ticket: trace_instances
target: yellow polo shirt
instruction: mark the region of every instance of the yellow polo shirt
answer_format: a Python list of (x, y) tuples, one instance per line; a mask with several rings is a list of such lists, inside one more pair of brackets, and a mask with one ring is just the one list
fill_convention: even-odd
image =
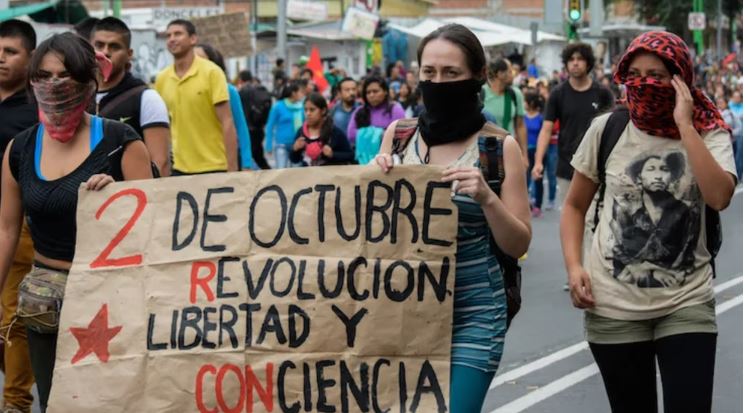
[(187, 173), (197, 173), (221, 170), (227, 170), (228, 167), (222, 127), (215, 110), (215, 105), (229, 100), (226, 76), (219, 67), (208, 60), (195, 56), (194, 62), (182, 79), (177, 76), (174, 65), (169, 66), (158, 74), (155, 84), (155, 88), (167, 105), (171, 122), (170, 127), (174, 165), (174, 169)]

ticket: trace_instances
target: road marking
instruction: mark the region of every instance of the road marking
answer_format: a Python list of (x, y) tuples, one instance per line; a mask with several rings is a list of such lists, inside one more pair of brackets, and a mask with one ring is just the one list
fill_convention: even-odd
[[(530, 407), (583, 381), (600, 372), (594, 363), (566, 375), (542, 387), (492, 411), (489, 413), (519, 413)], [(743, 295), (739, 295), (716, 306), (716, 314), (721, 314), (743, 303)]]
[[(516, 380), (533, 372), (544, 368), (552, 364), (569, 357), (588, 348), (587, 342), (583, 341), (562, 349), (536, 360), (499, 375), (495, 377), (490, 385), (489, 389), (492, 390), (505, 383)], [(743, 282), (743, 275), (738, 275), (727, 281), (714, 286), (714, 293), (718, 294), (723, 291)], [(722, 303), (717, 309), (724, 305)]]
[(593, 376), (599, 372), (598, 367), (593, 363), (573, 372), (534, 391), (525, 396), (515, 400), (492, 411), (491, 413), (513, 413), (520, 412), (568, 388)]
[(588, 346), (587, 342), (583, 341), (550, 354), (542, 358), (536, 360), (502, 374), (494, 378), (490, 386), (490, 390), (495, 388), (503, 384), (517, 379), (533, 372), (541, 369), (549, 365), (571, 356), (589, 347)]
[(716, 306), (716, 314), (718, 315), (727, 311), (743, 303), (743, 294), (724, 302), (721, 304)]
[(734, 278), (720, 284), (716, 285), (713, 289), (715, 294), (718, 294), (723, 291), (743, 282), (743, 278), (742, 275), (739, 275)]

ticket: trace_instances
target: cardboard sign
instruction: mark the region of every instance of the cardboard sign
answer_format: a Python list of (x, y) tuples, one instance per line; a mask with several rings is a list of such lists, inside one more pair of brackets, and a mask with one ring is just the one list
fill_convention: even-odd
[(81, 191), (77, 214), (78, 225), (76, 254), (66, 287), (49, 412), (226, 412), (375, 411), (446, 412), (448, 403), (457, 210), (450, 198), (450, 184), (440, 182), (441, 169), (434, 167), (397, 167), (386, 176), (373, 166), (349, 166), (219, 174), (116, 183), (99, 192)]
[(243, 57), (247, 56), (252, 52), (248, 18), (246, 14), (242, 12), (236, 12), (192, 19), (192, 21), (196, 28), (199, 43), (206, 43), (211, 45), (220, 51), (225, 58), (234, 57)]
[(348, 8), (342, 24), (342, 31), (348, 32), (360, 38), (369, 40), (373, 39), (380, 17), (373, 13), (365, 11), (355, 7)]

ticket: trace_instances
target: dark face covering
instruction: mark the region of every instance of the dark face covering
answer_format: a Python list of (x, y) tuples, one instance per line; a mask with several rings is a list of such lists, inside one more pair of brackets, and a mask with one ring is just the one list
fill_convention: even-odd
[(418, 122), (422, 138), (428, 147), (465, 140), (481, 129), (487, 121), (481, 112), (482, 106), (479, 99), (479, 92), (483, 82), (476, 79), (467, 79), (462, 81), (446, 82), (439, 82), (425, 81), (418, 83), (421, 90), (425, 109), (419, 117)]

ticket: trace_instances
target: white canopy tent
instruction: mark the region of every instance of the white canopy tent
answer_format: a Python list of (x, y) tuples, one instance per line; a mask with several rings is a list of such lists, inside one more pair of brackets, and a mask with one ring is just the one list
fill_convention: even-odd
[[(409, 27), (393, 24), (389, 24), (389, 26), (410, 35), (418, 38), (422, 38), (433, 31), (440, 27), (450, 23), (456, 23), (461, 24), (471, 29), (478, 38), (484, 47), (490, 47), (513, 43), (525, 45), (532, 45), (530, 31), (471, 17), (459, 17), (441, 20), (429, 18), (422, 21), (413, 27)], [(564, 37), (545, 32), (538, 31), (538, 42), (549, 41), (567, 41)]]

